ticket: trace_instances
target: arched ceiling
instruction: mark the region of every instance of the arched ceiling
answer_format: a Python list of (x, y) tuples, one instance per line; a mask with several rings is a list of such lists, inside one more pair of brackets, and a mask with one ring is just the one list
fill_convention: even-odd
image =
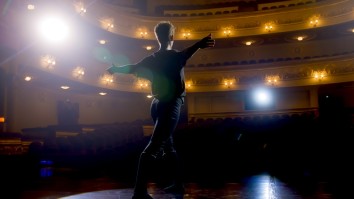
[[(354, 41), (354, 1), (349, 0), (273, 1), (178, 1), (122, 0), (86, 1), (72, 0), (50, 1), (38, 0), (26, 1), (14, 0), (1, 3), (3, 16), (0, 21), (1, 46), (1, 67), (19, 76), (32, 75), (34, 81), (45, 82), (35, 70), (44, 71), (62, 78), (67, 84), (72, 81), (99, 88), (114, 91), (149, 92), (149, 88), (140, 88), (138, 79), (128, 75), (116, 75), (113, 83), (104, 82), (105, 70), (111, 63), (122, 64), (135, 62), (158, 48), (152, 29), (158, 21), (169, 20), (177, 27), (175, 49), (182, 49), (211, 32), (217, 43), (215, 48), (201, 51), (190, 60), (186, 68), (186, 76), (193, 86), (188, 92), (199, 92), (222, 91), (231, 88), (223, 86), (226, 80), (236, 81), (231, 90), (247, 89), (250, 85), (265, 84), (266, 76), (279, 76), (280, 86), (294, 86), (313, 85), (320, 82), (312, 80), (312, 73), (317, 70), (325, 70), (335, 76), (327, 79), (327, 83), (353, 81), (354, 47), (347, 45)], [(34, 21), (45, 12), (65, 14), (70, 23), (74, 38), (69, 45), (47, 46), (37, 41), (33, 28)], [(56, 65), (51, 69), (42, 66), (43, 60), (48, 54), (56, 58)], [(85, 69), (85, 75), (79, 78), (72, 73), (79, 66)], [(27, 10), (28, 4), (35, 5), (35, 10)], [(271, 30), (264, 29), (269, 22), (273, 25)], [(104, 45), (98, 43), (99, 40), (106, 40)], [(315, 26), (310, 20), (319, 20)], [(151, 46), (153, 50), (147, 51), (146, 46)], [(190, 33), (187, 39), (184, 33)], [(233, 12), (230, 8), (238, 10)], [(252, 42), (248, 47), (247, 42)]]

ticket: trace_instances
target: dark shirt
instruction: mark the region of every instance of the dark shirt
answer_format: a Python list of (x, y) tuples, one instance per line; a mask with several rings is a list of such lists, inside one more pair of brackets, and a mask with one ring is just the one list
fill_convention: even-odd
[(184, 67), (186, 63), (187, 59), (183, 52), (179, 52), (175, 50), (169, 50), (165, 51), (159, 51), (147, 57), (146, 57), (135, 65), (135, 68), (133, 68), (133, 72), (139, 77), (145, 78), (151, 81), (152, 95), (156, 98), (162, 101), (168, 101), (180, 97), (184, 97), (186, 94), (185, 88), (184, 73)]

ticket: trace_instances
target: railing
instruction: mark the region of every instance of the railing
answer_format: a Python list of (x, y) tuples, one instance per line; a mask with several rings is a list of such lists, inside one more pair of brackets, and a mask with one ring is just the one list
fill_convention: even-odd
[(214, 119), (223, 118), (221, 119), (230, 118), (241, 118), (259, 116), (271, 116), (276, 115), (280, 116), (284, 115), (288, 115), (290, 116), (294, 114), (306, 114), (304, 113), (314, 114), (314, 116), (318, 116), (318, 108), (302, 108), (298, 109), (294, 109), (274, 110), (254, 111), (234, 112), (229, 112), (209, 113), (193, 113), (188, 115), (189, 119), (189, 121), (193, 120), (202, 119)]
[(265, 10), (281, 8), (290, 7), (299, 5), (303, 5), (312, 3), (316, 3), (316, 0), (291, 0), (293, 1), (288, 1), (276, 2), (272, 3), (258, 4), (258, 10)]
[(190, 17), (197, 16), (216, 15), (227, 14), (234, 13), (238, 12), (239, 8), (238, 6), (235, 6), (231, 7), (213, 8), (207, 9), (189, 10), (165, 10), (164, 12), (164, 16), (177, 17)]

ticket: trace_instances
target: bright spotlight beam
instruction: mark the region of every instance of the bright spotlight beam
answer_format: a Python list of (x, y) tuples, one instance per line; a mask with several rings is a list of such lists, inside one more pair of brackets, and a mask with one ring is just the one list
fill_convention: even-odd
[(273, 102), (273, 98), (271, 92), (269, 90), (262, 88), (260, 88), (253, 91), (253, 99), (255, 103), (259, 106), (268, 106), (272, 104)]
[(41, 34), (42, 37), (46, 40), (52, 42), (61, 42), (67, 38), (69, 33), (69, 28), (68, 26), (61, 18), (57, 17), (49, 17), (47, 18), (46, 18), (42, 21), (41, 22), (39, 26), (39, 30)]

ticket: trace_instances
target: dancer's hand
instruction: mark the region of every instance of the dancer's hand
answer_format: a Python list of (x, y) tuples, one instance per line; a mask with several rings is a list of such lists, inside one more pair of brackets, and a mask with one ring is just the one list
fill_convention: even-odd
[(113, 75), (111, 74), (114, 74), (114, 68), (117, 67), (113, 64), (112, 63), (111, 67), (107, 68), (106, 70), (109, 74)]
[(209, 35), (205, 37), (201, 40), (198, 42), (199, 48), (203, 49), (206, 48), (214, 47), (215, 43), (215, 41), (216, 40), (212, 39), (211, 32)]

